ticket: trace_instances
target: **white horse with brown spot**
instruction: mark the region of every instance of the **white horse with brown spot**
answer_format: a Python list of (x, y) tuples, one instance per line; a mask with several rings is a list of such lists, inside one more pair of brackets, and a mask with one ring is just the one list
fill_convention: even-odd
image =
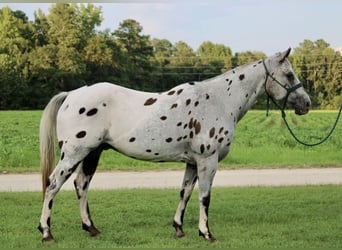
[[(296, 114), (306, 114), (310, 107), (310, 99), (299, 82), (287, 58), (291, 49), (263, 60), (244, 65), (213, 78), (200, 82), (185, 83), (161, 94), (136, 91), (108, 83), (101, 83), (80, 88), (70, 92), (64, 92), (53, 97), (45, 109), (40, 123), (41, 161), (44, 201), (39, 226), (44, 241), (54, 240), (50, 228), (50, 222), (53, 199), (63, 184), (78, 167), (79, 171), (74, 182), (79, 202), (83, 228), (93, 236), (99, 233), (91, 219), (86, 195), (91, 180), (95, 172), (101, 152), (110, 148), (137, 159), (155, 161), (186, 162), (186, 169), (180, 195), (180, 201), (174, 217), (174, 225), (177, 237), (184, 237), (183, 219), (186, 206), (197, 179), (199, 188), (199, 232), (206, 240), (215, 241), (213, 234), (209, 231), (208, 216), (211, 188), (218, 164), (229, 152), (236, 124), (247, 112), (260, 94), (266, 93), (275, 100), (284, 99), (295, 108)], [(61, 152), (61, 157), (55, 169), (55, 132), (56, 132)]]

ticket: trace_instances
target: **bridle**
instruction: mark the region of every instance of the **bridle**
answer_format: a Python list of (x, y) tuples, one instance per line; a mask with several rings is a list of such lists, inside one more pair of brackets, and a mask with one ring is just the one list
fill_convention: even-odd
[[(269, 106), (269, 101), (271, 100), (274, 104), (278, 108), (281, 110), (283, 117), (285, 114), (285, 110), (288, 98), (290, 94), (296, 90), (301, 87), (303, 87), (303, 84), (300, 82), (293, 86), (292, 86), (289, 88), (284, 84), (279, 81), (271, 74), (266, 65), (265, 60), (262, 60), (263, 65), (265, 70), (265, 76), (266, 74), (264, 86), (265, 86), (265, 91), (267, 95), (267, 114), (268, 116)], [(266, 84), (267, 84), (268, 77), (269, 77), (275, 82), (279, 85), (286, 90), (286, 94), (284, 98), (284, 101), (282, 106), (277, 103), (276, 102), (272, 96), (271, 96), (267, 90)]]

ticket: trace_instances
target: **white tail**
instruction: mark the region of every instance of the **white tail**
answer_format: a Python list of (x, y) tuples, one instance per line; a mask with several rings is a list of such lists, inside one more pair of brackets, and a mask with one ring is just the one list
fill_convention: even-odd
[(48, 184), (48, 179), (54, 168), (55, 164), (55, 151), (56, 129), (56, 120), (58, 111), (68, 94), (67, 92), (62, 92), (61, 94), (55, 95), (44, 109), (40, 123), (40, 162), (42, 178), (42, 182), (43, 200), (45, 194), (46, 188)]

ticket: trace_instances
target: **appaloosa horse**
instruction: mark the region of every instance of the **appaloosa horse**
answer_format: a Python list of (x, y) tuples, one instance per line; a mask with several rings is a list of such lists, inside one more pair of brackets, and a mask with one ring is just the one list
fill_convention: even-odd
[[(260, 94), (265, 93), (274, 100), (286, 99), (287, 103), (291, 104), (297, 114), (306, 114), (310, 107), (310, 99), (296, 76), (288, 59), (290, 49), (269, 58), (238, 67), (216, 77), (200, 82), (191, 82), (179, 85), (166, 92), (160, 93), (140, 92), (108, 83), (100, 83), (61, 93), (52, 98), (43, 113), (40, 125), (41, 162), (44, 201), (39, 225), (39, 229), (43, 235), (43, 241), (52, 241), (53, 237), (50, 230), (50, 222), (53, 199), (63, 184), (78, 167), (79, 171), (74, 182), (79, 202), (83, 229), (88, 231), (92, 237), (100, 233), (95, 227), (90, 215), (86, 194), (91, 180), (95, 172), (101, 152), (110, 148), (136, 159), (159, 162), (161, 161), (186, 162), (186, 169), (180, 195), (180, 201), (174, 217), (173, 225), (176, 230), (176, 236), (181, 238), (185, 235), (182, 228), (185, 209), (197, 179), (199, 190), (199, 234), (209, 241), (217, 240), (209, 230), (208, 223), (208, 216), (211, 188), (218, 164), (229, 152), (236, 124), (246, 113)], [(55, 169), (55, 151), (54, 147), (56, 131), (61, 152), (61, 156)]]

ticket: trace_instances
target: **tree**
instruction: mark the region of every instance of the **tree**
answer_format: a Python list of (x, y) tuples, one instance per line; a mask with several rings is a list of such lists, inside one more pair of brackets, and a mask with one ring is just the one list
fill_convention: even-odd
[[(0, 90), (1, 94), (0, 109), (11, 108), (42, 108), (55, 93), (61, 91), (67, 91), (84, 85), (102, 81), (107, 81), (133, 88), (148, 91), (164, 91), (180, 83), (205, 79), (222, 73), (233, 67), (267, 57), (263, 52), (248, 51), (237, 53), (233, 56), (230, 48), (223, 44), (216, 44), (209, 41), (203, 42), (195, 52), (184, 40), (173, 44), (166, 39), (150, 39), (150, 36), (143, 34), (143, 27), (136, 21), (132, 19), (123, 20), (117, 30), (96, 31), (96, 27), (100, 25), (103, 19), (100, 7), (89, 4), (78, 4), (56, 3), (51, 8), (48, 14), (44, 14), (39, 8), (35, 14), (34, 21), (30, 21), (24, 12), (19, 10), (13, 11), (7, 7), (0, 9)], [(291, 58), (295, 71), (304, 84), (312, 98), (314, 107), (327, 108), (337, 108), (342, 101), (342, 55), (334, 51), (322, 38), (316, 41), (305, 40), (296, 48)]]
[(24, 13), (20, 11), (13, 12), (10, 8), (6, 7), (1, 9), (0, 10), (0, 56), (0, 90), (1, 94), (0, 107), (1, 109), (16, 108), (23, 104), (22, 98), (27, 93), (27, 82), (25, 78), (27, 53), (31, 50), (33, 40), (30, 40), (30, 36), (33, 26), (28, 23), (28, 19)]
[(293, 66), (295, 71), (308, 90), (314, 106), (320, 106), (320, 108), (337, 108), (342, 101), (342, 56), (329, 47), (330, 45), (322, 39), (320, 39), (313, 42), (309, 40), (304, 40), (294, 51), (292, 56)]
[(153, 55), (153, 48), (150, 41), (149, 36), (141, 34), (143, 29), (141, 25), (136, 21), (132, 19), (127, 19), (120, 23), (119, 28), (112, 33), (118, 44), (125, 59), (121, 68), (122, 70), (121, 78), (123, 79), (123, 84), (129, 87), (137, 89), (143, 89), (147, 90), (151, 88), (148, 84), (149, 78), (151, 72), (151, 68), (150, 59)]
[(170, 68), (170, 62), (172, 59), (174, 52), (174, 48), (172, 44), (169, 40), (165, 39), (154, 39), (151, 41), (153, 48), (154, 55), (151, 59), (151, 64), (153, 67), (152, 81), (154, 82), (154, 90), (160, 92), (168, 89), (174, 87), (174, 82), (172, 76), (173, 72)]
[(179, 41), (174, 45), (172, 57), (170, 59), (170, 63), (167, 67), (169, 70), (172, 77), (173, 86), (185, 82), (197, 80), (200, 80), (197, 70), (195, 66), (198, 64), (199, 60), (192, 48), (187, 44), (183, 41)]
[(201, 73), (205, 79), (221, 73), (228, 71), (232, 66), (232, 53), (230, 48), (222, 44), (215, 44), (209, 41), (208, 41), (201, 44), (197, 51), (198, 56), (200, 57), (200, 61), (198, 66)]
[(60, 91), (70, 90), (81, 86), (87, 83), (87, 76), (93, 75), (87, 72), (86, 50), (87, 46), (89, 51), (88, 41), (93, 42), (93, 38), (97, 34), (95, 28), (101, 24), (102, 19), (100, 7), (96, 7), (91, 4), (85, 5), (58, 3), (51, 7), (50, 12), (47, 16), (40, 10), (35, 14), (35, 20), (34, 24), (36, 28), (37, 38), (37, 45), (33, 51), (29, 54), (31, 91), (30, 95), (35, 96), (46, 96), (46, 100), (39, 100), (34, 105), (40, 105), (37, 103), (46, 103), (49, 97)]
[(263, 52), (255, 51), (244, 51), (246, 52), (235, 53), (233, 60), (234, 67), (259, 60), (268, 57)]
[(86, 75), (87, 82), (92, 83), (107, 81), (120, 84), (120, 80), (118, 76), (120, 75), (121, 67), (120, 61), (123, 61), (121, 53), (120, 48), (108, 31), (105, 31), (93, 36), (87, 40), (87, 44), (84, 49), (84, 59), (86, 63), (86, 67), (87, 77)]

